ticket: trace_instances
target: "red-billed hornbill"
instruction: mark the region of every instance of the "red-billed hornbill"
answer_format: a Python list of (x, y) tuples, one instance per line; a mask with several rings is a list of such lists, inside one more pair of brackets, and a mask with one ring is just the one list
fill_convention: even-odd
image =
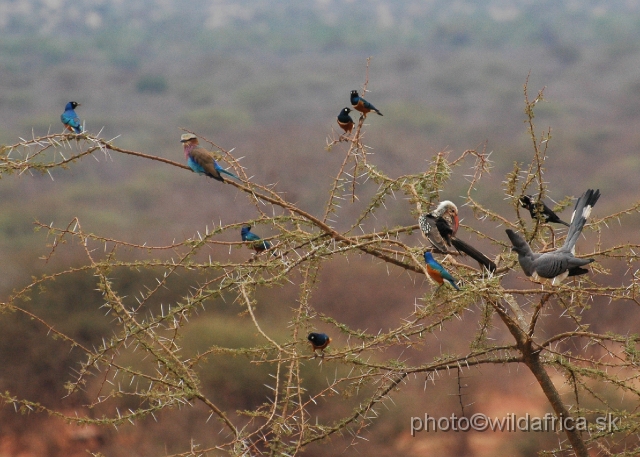
[(518, 252), (518, 260), (526, 276), (530, 276), (539, 282), (540, 278), (552, 279), (552, 284), (558, 283), (567, 277), (585, 274), (589, 270), (582, 268), (596, 259), (581, 259), (574, 256), (576, 243), (593, 207), (601, 195), (599, 190), (588, 189), (577, 201), (572, 217), (571, 222), (564, 245), (555, 251), (544, 253), (534, 253), (523, 237), (508, 228), (506, 232), (513, 246), (512, 251)]
[(420, 215), (419, 220), (419, 226), (423, 234), (430, 242), (436, 250), (442, 253), (449, 253), (448, 246), (452, 246), (458, 251), (468, 255), (489, 271), (493, 273), (496, 269), (496, 264), (479, 251), (463, 241), (456, 238), (456, 234), (459, 227), (458, 210), (456, 206), (453, 202), (447, 200), (441, 202), (433, 212)]

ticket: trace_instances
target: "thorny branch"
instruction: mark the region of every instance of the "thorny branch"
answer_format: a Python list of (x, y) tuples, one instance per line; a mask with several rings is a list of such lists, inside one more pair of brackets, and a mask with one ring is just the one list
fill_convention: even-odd
[[(86, 265), (39, 277), (1, 302), (0, 308), (29, 316), (48, 333), (83, 352), (85, 359), (67, 387), (69, 397), (93, 385), (91, 407), (112, 404), (117, 412), (98, 419), (87, 416), (69, 416), (29, 400), (2, 393), (2, 399), (19, 409), (48, 412), (78, 424), (117, 425), (151, 416), (165, 408), (202, 403), (227, 431), (198, 453), (222, 450), (232, 455), (298, 455), (309, 445), (345, 431), (359, 438), (378, 416), (377, 407), (384, 404), (418, 373), (435, 382), (437, 373), (455, 369), (458, 395), (462, 396), (460, 380), (472, 366), (524, 364), (532, 371), (555, 413), (583, 415), (596, 411), (585, 398), (602, 403), (606, 389), (620, 390), (630, 396), (629, 404), (637, 407), (640, 397), (638, 387), (638, 335), (593, 332), (579, 318), (580, 311), (598, 300), (639, 304), (637, 267), (639, 244), (604, 245), (599, 241), (588, 257), (626, 263), (632, 278), (620, 286), (600, 286), (587, 276), (552, 288), (535, 285), (525, 288), (505, 287), (502, 283), (508, 272), (520, 269), (505, 240), (489, 238), (469, 226), (462, 227), (489, 241), (500, 252), (498, 272), (488, 276), (461, 262), (442, 260), (465, 283), (460, 293), (446, 288), (418, 297), (413, 312), (384, 331), (372, 333), (352, 328), (337, 317), (317, 313), (310, 302), (323, 265), (338, 256), (368, 256), (406, 273), (412, 281), (426, 273), (421, 257), (426, 247), (410, 235), (417, 230), (417, 224), (368, 231), (368, 222), (404, 193), (416, 216), (436, 203), (458, 168), (471, 165), (466, 203), (477, 219), (494, 221), (504, 226), (527, 230), (527, 223), (520, 216), (517, 200), (532, 187), (542, 199), (548, 187), (543, 178), (550, 132), (538, 139), (533, 121), (535, 105), (542, 100), (542, 90), (532, 102), (525, 89), (526, 114), (534, 155), (530, 165), (517, 164), (505, 182), (505, 193), (513, 202), (517, 223), (485, 206), (475, 198), (477, 186), (492, 167), (485, 144), (481, 151), (468, 150), (451, 160), (449, 151), (436, 154), (426, 170), (393, 178), (368, 160), (362, 117), (351, 135), (332, 136), (327, 149), (345, 152), (332, 184), (321, 218), (287, 200), (272, 187), (253, 182), (232, 152), (203, 137), (216, 151), (218, 158), (230, 165), (243, 182), (226, 181), (246, 196), (256, 210), (255, 219), (217, 226), (166, 246), (149, 246), (85, 231), (77, 218), (62, 228), (36, 223), (51, 236), (47, 261), (71, 241), (83, 249)], [(93, 274), (104, 301), (103, 307), (117, 329), (97, 347), (86, 347), (32, 312), (22, 301), (52, 281), (83, 273)], [(86, 134), (54, 134), (22, 141), (0, 149), (0, 174), (41, 172), (67, 167), (85, 157), (97, 154), (125, 154), (188, 170), (184, 164), (115, 146), (114, 141)], [(264, 381), (271, 391), (270, 401), (249, 411), (226, 410), (202, 389), (198, 369), (205, 360), (226, 355), (246, 357), (252, 367), (269, 367), (272, 379)], [(212, 346), (200, 353), (187, 353), (180, 340), (198, 313), (206, 312), (205, 304), (218, 299), (241, 303), (247, 322), (262, 339), (245, 347)], [(469, 350), (439, 355), (429, 360), (398, 357), (396, 349), (419, 352), (454, 320), (480, 309), (477, 335), (469, 335)], [(205, 255), (211, 246), (241, 247), (247, 243), (224, 240), (223, 234), (236, 231), (245, 223), (271, 224), (279, 235), (265, 238), (276, 245), (274, 254), (267, 252), (245, 261)], [(301, 286), (285, 340), (260, 319), (258, 290), (297, 281)], [(134, 269), (160, 271), (156, 285), (141, 292), (132, 307), (112, 279), (114, 272)], [(616, 432), (594, 435), (588, 440), (578, 433), (566, 432), (569, 443), (561, 442), (557, 451), (570, 450), (583, 457), (593, 443), (613, 456), (618, 450), (607, 441)], [(158, 303), (159, 294), (178, 275), (198, 270), (202, 279), (168, 306)], [(333, 343), (319, 359), (309, 348), (305, 337), (320, 321), (332, 329)], [(638, 202), (621, 211), (589, 221), (587, 230), (600, 235), (612, 221), (621, 221), (640, 210)], [(312, 361), (335, 371), (322, 387), (307, 384), (303, 378), (304, 364)], [(563, 399), (548, 372), (552, 368), (561, 372), (571, 381), (576, 408)], [(555, 307), (575, 323), (575, 330), (550, 334), (546, 324)], [(351, 401), (352, 411), (340, 417), (320, 417), (318, 403)], [(550, 250), (559, 240), (536, 219), (529, 237)], [(358, 216), (341, 229), (338, 222), (347, 201), (365, 206)], [(122, 415), (116, 408), (120, 397), (137, 400), (139, 406)], [(153, 363), (130, 365), (124, 356), (140, 352)], [(359, 189), (374, 184), (379, 186), (368, 202), (360, 202)], [(501, 322), (501, 342), (487, 337)], [(622, 437), (632, 436), (634, 427), (629, 427)]]

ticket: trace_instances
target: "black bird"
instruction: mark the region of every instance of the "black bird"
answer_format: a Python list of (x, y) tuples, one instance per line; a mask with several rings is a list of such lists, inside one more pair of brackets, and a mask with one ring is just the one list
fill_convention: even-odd
[(512, 251), (518, 252), (518, 260), (526, 276), (530, 276), (538, 282), (541, 278), (552, 279), (552, 285), (558, 283), (567, 277), (585, 274), (589, 270), (580, 268), (596, 260), (594, 259), (581, 259), (574, 256), (576, 243), (591, 212), (592, 208), (600, 197), (600, 191), (589, 189), (577, 200), (564, 245), (555, 251), (544, 253), (534, 253), (523, 237), (508, 228), (506, 232), (513, 246)]
[(518, 200), (521, 206), (529, 211), (532, 219), (536, 219), (539, 217), (544, 223), (558, 223), (566, 226), (570, 226), (570, 224), (561, 220), (557, 214), (542, 201), (534, 202), (533, 196), (529, 195), (524, 195)]
[(324, 356), (323, 350), (330, 344), (331, 338), (327, 335), (323, 333), (317, 333), (313, 332), (308, 335), (307, 339), (311, 344), (314, 351), (317, 355), (317, 351), (320, 350), (320, 355)]
[(456, 238), (456, 234), (459, 226), (458, 211), (456, 205), (452, 202), (447, 200), (441, 202), (433, 212), (420, 215), (419, 220), (419, 226), (423, 234), (430, 242), (437, 251), (443, 253), (449, 253), (448, 246), (452, 246), (458, 251), (468, 255), (489, 271), (493, 273), (496, 269), (496, 264), (479, 251), (463, 241)]

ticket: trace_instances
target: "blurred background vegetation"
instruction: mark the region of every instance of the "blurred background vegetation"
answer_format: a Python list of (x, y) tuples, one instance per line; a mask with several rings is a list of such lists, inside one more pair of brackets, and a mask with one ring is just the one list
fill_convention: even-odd
[[(536, 125), (552, 133), (546, 177), (554, 200), (580, 195), (586, 188), (600, 188), (604, 196), (596, 209), (608, 214), (637, 200), (640, 129), (640, 5), (622, 0), (582, 1), (473, 0), (396, 1), (280, 0), (212, 1), (142, 0), (133, 2), (75, 0), (11, 0), (0, 4), (0, 144), (10, 145), (30, 136), (62, 131), (59, 116), (68, 100), (83, 104), (77, 110), (87, 129), (125, 148), (182, 161), (179, 127), (188, 128), (235, 152), (256, 182), (273, 183), (307, 211), (320, 215), (332, 178), (341, 163), (342, 154), (323, 150), (341, 108), (348, 105), (349, 90), (362, 88), (367, 57), (372, 56), (368, 97), (385, 115), (368, 119), (365, 141), (375, 153), (370, 160), (393, 176), (422, 170), (437, 151), (482, 148), (492, 151), (493, 172), (479, 184), (476, 199), (510, 218), (510, 203), (503, 200), (502, 181), (515, 162), (529, 159), (532, 150), (524, 121), (523, 85), (529, 73), (529, 91), (545, 88), (545, 101), (537, 107)], [(215, 223), (241, 222), (256, 216), (241, 194), (187, 172), (121, 155), (92, 157), (50, 176), (23, 175), (0, 180), (0, 293), (5, 296), (28, 283), (32, 276), (80, 261), (73, 248), (44, 263), (46, 233), (33, 231), (33, 220), (63, 226), (77, 216), (86, 230), (136, 243), (168, 244)], [(447, 387), (415, 380), (409, 390), (373, 428), (360, 448), (378, 455), (536, 455), (541, 442), (554, 443), (555, 435), (505, 437), (483, 434), (408, 437), (410, 416), (457, 411), (457, 401)], [(4, 314), (0, 320), (0, 388), (53, 405), (60, 401), (78, 355), (45, 337), (43, 329), (24, 317)], [(394, 287), (395, 274), (364, 260), (366, 275), (350, 277), (351, 263), (336, 260), (333, 268), (323, 270), (315, 308), (372, 333), (409, 313), (427, 285)], [(34, 311), (90, 346), (109, 326), (99, 309), (101, 298), (91, 277), (61, 279), (30, 301)], [(191, 416), (101, 432), (99, 450), (107, 455), (153, 455), (181, 451), (171, 444), (185, 429), (207, 434), (206, 414), (196, 408)], [(468, 379), (467, 395), (479, 412), (502, 411), (505, 404), (536, 414), (542, 394), (489, 381), (506, 374), (498, 367), (492, 375)], [(220, 302), (201, 315), (186, 344), (193, 348), (212, 344), (216, 338), (231, 346), (256, 338), (241, 322), (233, 305)], [(261, 369), (230, 357), (227, 366), (214, 369), (202, 379), (242, 409), (265, 400), (266, 388), (252, 384), (252, 370)], [(34, 421), (51, 421), (46, 417), (17, 417), (9, 404), (0, 411), (0, 456), (34, 447)], [(275, 331), (284, 332), (296, 290), (263, 290), (260, 309)], [(42, 446), (33, 455), (81, 455), (85, 447), (56, 441), (58, 434), (41, 427)], [(380, 227), (414, 223), (407, 204), (385, 213)], [(337, 437), (327, 445), (308, 448), (307, 455), (327, 456), (342, 452), (350, 439)], [(118, 280), (133, 294), (154, 279), (134, 271)], [(460, 173), (443, 194), (457, 202), (468, 184)], [(597, 309), (601, 326), (612, 325), (621, 318), (621, 309)], [(629, 225), (615, 232), (622, 242), (637, 237), (637, 230)], [(481, 230), (497, 237), (503, 229), (487, 221)], [(174, 286), (179, 290), (198, 280), (195, 275)], [(330, 374), (313, 366), (317, 383)], [(232, 371), (243, 374), (230, 382), (223, 374)], [(442, 347), (457, 347), (455, 333)], [(473, 328), (475, 322), (460, 321), (459, 328)], [(232, 256), (250, 255), (245, 251), (234, 250)]]

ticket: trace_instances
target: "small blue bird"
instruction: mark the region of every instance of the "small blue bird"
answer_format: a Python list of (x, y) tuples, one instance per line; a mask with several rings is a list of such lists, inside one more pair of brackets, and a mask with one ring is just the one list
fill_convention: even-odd
[(246, 225), (241, 227), (241, 237), (243, 242), (250, 241), (255, 243), (250, 244), (252, 248), (258, 253), (271, 249), (272, 245), (269, 241), (261, 241), (261, 237), (251, 232), (251, 225)]
[(337, 122), (340, 127), (344, 130), (346, 134), (351, 132), (354, 126), (354, 121), (350, 116), (351, 108), (345, 107), (339, 114), (337, 117)]
[(317, 333), (313, 332), (308, 335), (307, 339), (311, 343), (313, 350), (316, 354), (319, 349), (322, 357), (324, 357), (324, 349), (331, 343), (331, 338), (327, 335), (323, 333)]
[(236, 175), (220, 167), (216, 161), (213, 153), (199, 146), (199, 140), (194, 134), (186, 133), (181, 136), (181, 141), (184, 145), (184, 153), (187, 160), (187, 165), (195, 172), (199, 174), (204, 174), (219, 181), (224, 182), (222, 174), (225, 174), (234, 178), (240, 180)]
[(78, 134), (82, 133), (82, 126), (78, 117), (75, 110), (80, 104), (74, 101), (69, 101), (65, 107), (65, 111), (61, 115), (61, 120), (66, 129), (75, 133)]
[(378, 115), (383, 116), (383, 114), (369, 102), (364, 99), (365, 98), (360, 97), (357, 90), (352, 90), (351, 92), (350, 99), (351, 103), (357, 111), (362, 112), (365, 117), (371, 111), (375, 111)]
[(427, 251), (424, 254), (427, 270), (428, 275), (441, 286), (444, 284), (444, 280), (447, 280), (456, 290), (460, 290), (451, 274), (443, 268), (444, 267), (435, 260), (431, 252)]

